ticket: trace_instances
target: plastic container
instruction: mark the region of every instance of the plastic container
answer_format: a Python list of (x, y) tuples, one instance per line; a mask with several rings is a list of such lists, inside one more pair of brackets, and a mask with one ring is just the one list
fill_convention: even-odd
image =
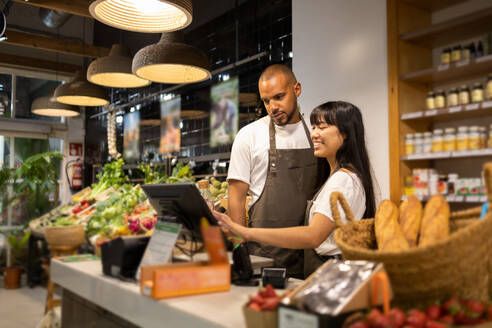
[(410, 155), (415, 153), (415, 147), (414, 138), (414, 134), (406, 134), (405, 143), (405, 151), (406, 155)]
[(415, 133), (414, 138), (414, 152), (415, 154), (419, 154), (423, 153), (423, 148), (424, 144), (423, 133)]
[(455, 63), (461, 60), (461, 57), (462, 47), (460, 44), (459, 46), (455, 46), (452, 50), (451, 55), (451, 62)]
[(472, 126), (469, 128), (468, 145), (468, 149), (471, 150), (475, 150), (480, 149), (480, 134), (479, 127), (477, 126)]
[(435, 109), (435, 105), (434, 94), (433, 92), (429, 92), (427, 95), (426, 100), (426, 108), (429, 110)]
[(474, 84), (472, 91), (472, 103), (476, 103), (484, 101), (483, 100), (483, 87), (481, 83), (478, 82)]
[(451, 49), (449, 48), (445, 48), (442, 52), (441, 54), (440, 61), (441, 64), (449, 64), (451, 60)]
[(470, 93), (469, 89), (467, 85), (461, 85), (459, 92), (459, 104), (462, 105), (466, 105), (470, 103)]
[(446, 102), (445, 95), (443, 90), (437, 90), (434, 97), (435, 107), (436, 108), (442, 108), (446, 107)]
[(444, 150), (444, 145), (443, 130), (441, 129), (436, 129), (433, 131), (432, 146), (432, 153), (441, 152)]
[(455, 151), (456, 149), (456, 132), (455, 128), (450, 127), (445, 129), (444, 142), (444, 151)]
[(448, 106), (457, 106), (459, 103), (458, 91), (457, 88), (452, 88), (449, 92), (447, 98), (447, 102)]
[(425, 132), (424, 134), (423, 149), (423, 153), (431, 153), (432, 151), (432, 132)]
[(459, 128), (458, 126), (457, 141), (456, 149), (460, 151), (461, 150), (467, 150), (469, 146), (468, 145), (468, 136), (469, 138), (468, 130), (469, 130), (467, 126), (460, 126)]

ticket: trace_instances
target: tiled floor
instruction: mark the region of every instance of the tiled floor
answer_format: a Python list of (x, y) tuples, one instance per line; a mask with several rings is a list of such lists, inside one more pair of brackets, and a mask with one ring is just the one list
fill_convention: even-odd
[(44, 316), (44, 308), (46, 293), (46, 288), (38, 286), (34, 288), (24, 287), (14, 290), (9, 290), (4, 288), (0, 288), (0, 327), (31, 328), (35, 328)]

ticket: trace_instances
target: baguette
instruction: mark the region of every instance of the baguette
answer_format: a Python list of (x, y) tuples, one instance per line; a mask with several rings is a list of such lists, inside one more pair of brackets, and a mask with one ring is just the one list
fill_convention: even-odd
[(449, 219), (450, 215), (450, 210), (449, 205), (446, 201), (445, 198), (439, 195), (434, 195), (428, 202), (425, 207), (420, 230), (419, 246), (426, 246), (447, 238), (450, 233)]
[(415, 247), (417, 244), (418, 235), (419, 233), (422, 215), (422, 205), (419, 199), (415, 196), (411, 195), (402, 202), (400, 206), (400, 211), (399, 222), (402, 232), (408, 243), (410, 247)]
[(375, 232), (379, 250), (384, 251), (396, 252), (408, 249), (410, 247), (401, 230), (398, 221), (398, 207), (389, 200), (383, 200), (380, 204), (376, 212), (374, 226), (375, 224)]

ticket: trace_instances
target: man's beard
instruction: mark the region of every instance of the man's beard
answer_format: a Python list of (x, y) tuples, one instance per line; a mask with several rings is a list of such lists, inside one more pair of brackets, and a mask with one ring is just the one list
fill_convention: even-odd
[(295, 115), (296, 115), (298, 111), (297, 110), (297, 100), (295, 100), (292, 106), (293, 106), (294, 110), (288, 115), (286, 120), (285, 123), (280, 122), (276, 122), (272, 116), (272, 119), (277, 126), (283, 126), (289, 124), (294, 116)]

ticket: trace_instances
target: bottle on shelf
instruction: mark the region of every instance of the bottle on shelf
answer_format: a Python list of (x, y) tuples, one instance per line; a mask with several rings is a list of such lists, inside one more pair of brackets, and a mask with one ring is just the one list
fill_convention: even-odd
[(461, 56), (461, 60), (465, 61), (469, 61), (470, 59), (470, 49), (467, 45), (467, 47), (463, 47), (462, 49)]
[(476, 57), (480, 57), (484, 55), (483, 49), (483, 45), (481, 39), (478, 43), (477, 47), (476, 56)]
[(470, 50), (470, 59), (473, 59), (477, 57), (475, 44), (473, 41), (468, 47)]
[(492, 123), (489, 127), (489, 132), (488, 147), (491, 148), (492, 148)]
[(462, 46), (460, 45), (453, 47), (451, 54), (451, 62), (454, 63), (455, 63), (461, 60), (461, 58)]
[(438, 152), (442, 152), (444, 148), (443, 130), (441, 129), (434, 129), (433, 133), (432, 144), (432, 152), (434, 153)]
[(442, 51), (440, 59), (440, 64), (449, 64), (451, 60), (451, 50), (450, 48), (446, 48)]
[(492, 98), (492, 74), (489, 74), (487, 79), (486, 90), (486, 95), (488, 100), (491, 100)]
[(428, 92), (426, 99), (426, 106), (427, 110), (430, 110), (435, 109), (435, 105), (434, 94), (431, 90), (431, 92)]
[(483, 101), (483, 87), (481, 83), (480, 82), (476, 82), (473, 87), (472, 94), (472, 102), (474, 103), (478, 103)]
[(458, 127), (457, 140), (456, 148), (458, 151), (467, 150), (468, 148), (468, 127), (466, 126), (460, 126)]
[(414, 136), (414, 152), (415, 154), (419, 154), (423, 153), (423, 144), (424, 142), (423, 137), (423, 133), (415, 133)]
[(469, 89), (467, 85), (463, 84), (464, 85), (461, 85), (459, 93), (459, 104), (462, 105), (466, 105), (470, 103), (470, 94)]
[(480, 134), (480, 149), (483, 149), (487, 147), (486, 141), (487, 143), (487, 137), (486, 128), (484, 126), (480, 126), (479, 128)]
[(409, 155), (414, 154), (415, 150), (414, 135), (415, 134), (408, 133), (410, 134), (406, 134), (405, 143), (405, 151), (406, 155)]
[(468, 145), (468, 149), (473, 150), (481, 149), (480, 148), (480, 136), (479, 127), (477, 126), (471, 126), (469, 129), (469, 135), (468, 139), (469, 139)]
[(448, 106), (456, 106), (459, 104), (458, 93), (457, 88), (454, 87), (448, 92), (447, 101)]
[(431, 153), (432, 151), (432, 132), (425, 132), (424, 134), (423, 149), (423, 153)]
[(435, 103), (435, 108), (442, 108), (446, 107), (446, 103), (444, 91), (440, 89), (436, 91), (434, 99)]
[(443, 146), (444, 151), (455, 151), (456, 149), (456, 139), (455, 128), (451, 127), (449, 127), (445, 129), (444, 142), (444, 148)]

